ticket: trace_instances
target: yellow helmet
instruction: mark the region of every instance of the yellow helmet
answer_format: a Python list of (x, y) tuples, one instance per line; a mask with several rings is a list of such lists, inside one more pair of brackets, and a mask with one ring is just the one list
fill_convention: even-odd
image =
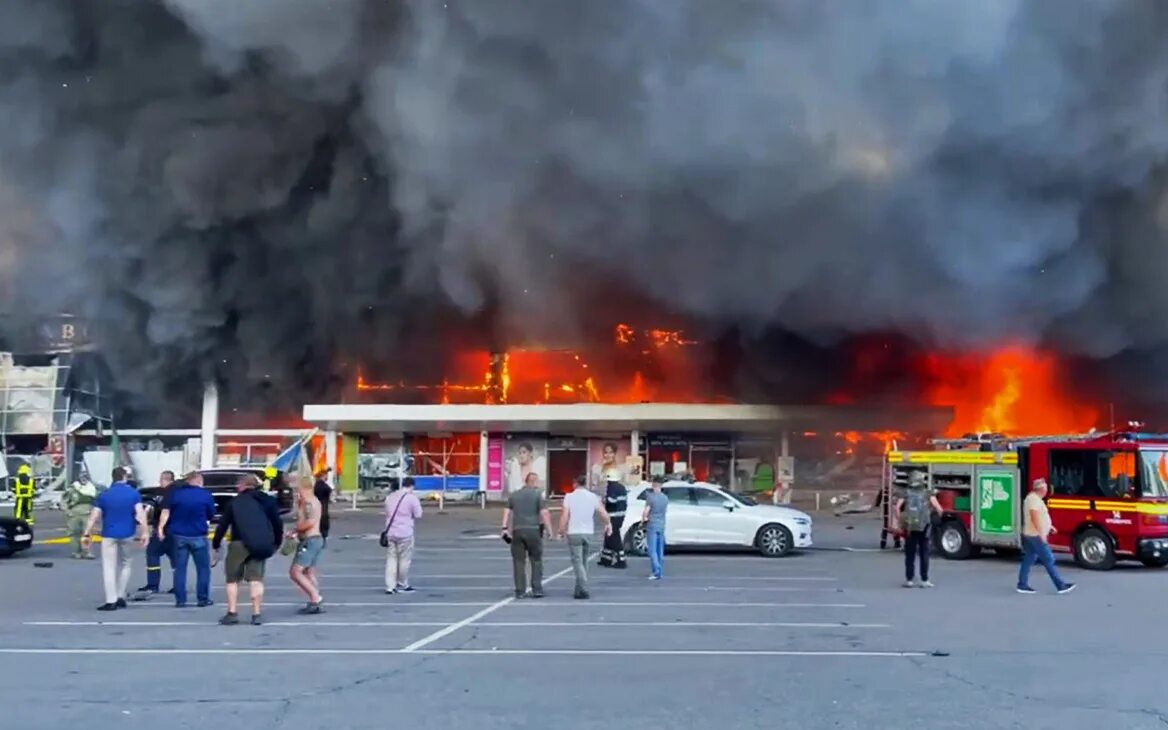
[(21, 464), (17, 470), (17, 475), (31, 475), (32, 471), (30, 466), (26, 464)]
[(264, 474), (265, 478), (270, 479), (275, 479), (278, 475), (278, 471), (275, 467), (269, 466), (264, 469)]

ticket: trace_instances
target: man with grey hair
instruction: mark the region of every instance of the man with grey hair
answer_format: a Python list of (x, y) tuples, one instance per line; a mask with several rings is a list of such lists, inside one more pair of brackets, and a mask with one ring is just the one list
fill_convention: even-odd
[(1022, 556), (1017, 585), (1017, 592), (1023, 594), (1032, 594), (1037, 592), (1029, 586), (1030, 570), (1036, 562), (1043, 565), (1051, 579), (1057, 592), (1063, 594), (1074, 590), (1075, 584), (1064, 581), (1056, 568), (1053, 554), (1048, 543), (1050, 534), (1057, 534), (1057, 530), (1053, 526), (1044, 500), (1048, 492), (1048, 482), (1042, 478), (1038, 478), (1033, 481), (1031, 490), (1023, 502)]

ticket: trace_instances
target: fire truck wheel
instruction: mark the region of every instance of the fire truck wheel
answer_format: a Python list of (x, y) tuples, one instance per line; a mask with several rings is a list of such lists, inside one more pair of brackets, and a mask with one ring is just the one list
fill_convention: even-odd
[(1096, 527), (1090, 527), (1078, 533), (1074, 538), (1073, 545), (1075, 562), (1081, 567), (1093, 570), (1111, 570), (1117, 561), (1113, 541), (1107, 533)]
[(791, 533), (786, 527), (776, 524), (767, 524), (762, 527), (757, 534), (755, 543), (761, 555), (765, 557), (782, 557), (790, 553), (793, 547), (793, 537)]
[(647, 555), (647, 534), (645, 525), (642, 523), (637, 523), (626, 533), (625, 544), (626, 553), (630, 555), (641, 556)]
[(944, 557), (951, 560), (963, 560), (969, 558), (975, 552), (964, 524), (960, 520), (951, 520), (944, 521), (936, 534), (936, 546)]

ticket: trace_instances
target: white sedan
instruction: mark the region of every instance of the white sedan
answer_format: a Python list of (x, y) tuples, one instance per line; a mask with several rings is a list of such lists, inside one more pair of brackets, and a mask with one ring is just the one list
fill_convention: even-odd
[[(797, 549), (812, 547), (812, 518), (805, 513), (788, 507), (757, 504), (751, 499), (729, 492), (714, 484), (674, 481), (663, 484), (662, 491), (669, 499), (666, 521), (665, 540), (667, 546), (729, 546), (754, 547), (765, 557), (783, 557)], [(640, 519), (646, 504), (640, 497), (652, 486), (644, 484), (629, 489), (627, 517), (622, 529), (624, 544), (630, 553), (642, 555), (647, 551), (646, 530)]]

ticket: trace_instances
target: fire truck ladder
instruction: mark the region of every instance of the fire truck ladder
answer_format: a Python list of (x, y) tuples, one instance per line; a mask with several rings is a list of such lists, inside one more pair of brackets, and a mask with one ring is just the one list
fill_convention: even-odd
[(1009, 437), (997, 434), (965, 437), (952, 439), (932, 439), (927, 443), (945, 449), (951, 449), (956, 450), (960, 448), (987, 450), (995, 450), (1002, 449), (1011, 450), (1036, 443), (1086, 441), (1106, 436), (1106, 432), (1092, 431), (1081, 433), (1035, 436), (1029, 437)]

